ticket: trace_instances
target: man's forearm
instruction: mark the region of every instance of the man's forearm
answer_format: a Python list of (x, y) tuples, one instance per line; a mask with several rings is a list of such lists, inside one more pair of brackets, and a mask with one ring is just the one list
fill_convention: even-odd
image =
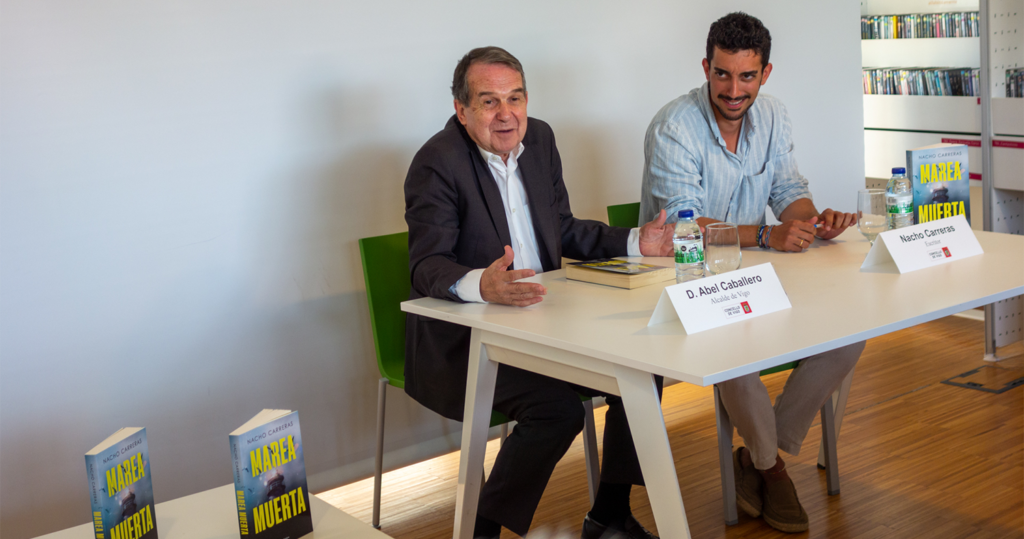
[(778, 217), (780, 221), (784, 223), (793, 220), (799, 220), (803, 221), (819, 215), (811, 199), (807, 198), (801, 198), (791, 203)]
[[(738, 225), (738, 230), (739, 238), (741, 247), (754, 247), (759, 246), (757, 239), (757, 235), (760, 225)], [(702, 227), (705, 227), (705, 234), (707, 225), (720, 222), (722, 222), (711, 218), (702, 217), (697, 219), (698, 224)]]

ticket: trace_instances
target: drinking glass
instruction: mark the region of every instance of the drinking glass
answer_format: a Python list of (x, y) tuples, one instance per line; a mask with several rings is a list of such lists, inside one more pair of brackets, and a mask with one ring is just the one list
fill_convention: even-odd
[(708, 276), (720, 274), (738, 269), (741, 263), (741, 252), (737, 225), (730, 223), (713, 223), (705, 227), (706, 246), (705, 251), (705, 275)]
[(858, 191), (858, 228), (868, 240), (872, 244), (879, 233), (888, 230), (885, 200), (885, 189), (863, 189)]

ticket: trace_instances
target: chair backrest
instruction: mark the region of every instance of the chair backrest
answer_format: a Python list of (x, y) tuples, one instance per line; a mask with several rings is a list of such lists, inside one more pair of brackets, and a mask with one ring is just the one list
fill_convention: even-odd
[(640, 212), (640, 202), (608, 206), (607, 211), (609, 223), (610, 226), (631, 228), (639, 226)]
[(394, 234), (359, 239), (359, 244), (374, 342), (380, 374), (389, 380), (390, 384), (400, 388), (404, 388), (405, 337), (406, 317), (398, 305), (409, 298), (411, 287), (409, 269), (408, 231)]

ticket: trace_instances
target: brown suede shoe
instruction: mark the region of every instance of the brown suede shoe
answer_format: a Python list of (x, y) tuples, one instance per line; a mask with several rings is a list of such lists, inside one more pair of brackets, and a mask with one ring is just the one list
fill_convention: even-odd
[(762, 515), (764, 519), (769, 525), (778, 530), (789, 533), (805, 532), (809, 526), (807, 513), (800, 503), (792, 480), (787, 478), (771, 481), (764, 481)]
[(752, 517), (759, 517), (762, 512), (762, 490), (764, 481), (761, 475), (752, 464), (747, 467), (743, 466), (740, 452), (745, 449), (741, 446), (734, 451), (733, 458), (737, 507)]

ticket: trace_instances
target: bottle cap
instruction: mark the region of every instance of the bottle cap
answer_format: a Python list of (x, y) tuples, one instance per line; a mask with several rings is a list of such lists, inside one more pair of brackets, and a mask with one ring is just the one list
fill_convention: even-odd
[(892, 173), (895, 174), (905, 174), (907, 170), (903, 167), (893, 167), (892, 169)]
[(692, 218), (694, 214), (692, 209), (687, 209), (689, 210), (682, 210), (678, 212), (678, 217), (681, 218)]

